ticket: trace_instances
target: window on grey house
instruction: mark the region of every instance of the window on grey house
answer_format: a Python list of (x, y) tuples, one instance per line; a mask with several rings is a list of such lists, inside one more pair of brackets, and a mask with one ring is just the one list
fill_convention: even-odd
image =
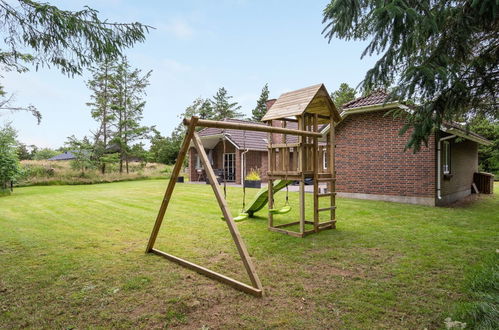
[(443, 155), (443, 174), (450, 174), (451, 172), (451, 145), (449, 141), (443, 141), (443, 147), (442, 151)]

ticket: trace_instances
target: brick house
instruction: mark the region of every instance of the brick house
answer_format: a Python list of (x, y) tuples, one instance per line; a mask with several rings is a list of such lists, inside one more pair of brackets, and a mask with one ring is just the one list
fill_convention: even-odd
[[(478, 171), (478, 145), (491, 143), (484, 138), (466, 130), (455, 124), (446, 124), (430, 136), (427, 147), (423, 146), (419, 152), (415, 153), (410, 150), (404, 151), (410, 132), (400, 136), (399, 131), (404, 124), (405, 119), (401, 116), (395, 117), (387, 112), (396, 109), (407, 111), (408, 107), (397, 102), (383, 103), (388, 95), (379, 91), (344, 104), (342, 114), (342, 120), (336, 127), (336, 151), (337, 191), (339, 196), (366, 199), (384, 200), (415, 204), (433, 205), (444, 205), (453, 202), (470, 194), (474, 173)], [(322, 133), (327, 133), (327, 127)]]
[[(474, 173), (478, 171), (478, 145), (491, 143), (484, 138), (453, 124), (446, 124), (430, 136), (428, 145), (415, 154), (410, 150), (404, 151), (410, 132), (400, 136), (398, 131), (402, 128), (405, 119), (401, 116), (396, 117), (386, 113), (395, 109), (408, 110), (407, 106), (396, 102), (384, 103), (387, 95), (379, 91), (344, 104), (341, 115), (343, 120), (336, 125), (336, 190), (339, 196), (355, 198), (382, 200), (425, 205), (443, 205), (453, 202), (470, 194)], [(205, 128), (199, 132), (204, 145), (215, 169), (221, 169), (225, 160), (228, 181), (241, 183), (242, 174), (241, 161), (246, 156), (246, 172), (253, 168), (259, 170), (262, 180), (266, 182), (267, 164), (267, 133), (232, 130)], [(189, 172), (191, 181), (204, 181), (204, 176), (194, 148), (190, 148)], [(226, 136), (226, 154), (224, 157), (222, 137)], [(326, 125), (322, 131), (325, 139), (329, 129)], [(267, 106), (269, 109), (275, 100), (270, 100)]]

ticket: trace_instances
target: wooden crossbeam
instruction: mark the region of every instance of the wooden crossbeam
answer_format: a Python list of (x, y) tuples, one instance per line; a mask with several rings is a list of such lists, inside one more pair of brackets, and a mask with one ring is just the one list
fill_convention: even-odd
[[(207, 127), (220, 128), (241, 130), (256, 131), (294, 135), (300, 136), (317, 137), (319, 138), (323, 136), (321, 133), (315, 132), (292, 129), (277, 127), (261, 125), (250, 124), (229, 122), (219, 121), (210, 120), (198, 119), (195, 126), (203, 127)], [(194, 117), (190, 119), (186, 118), (182, 121), (186, 125), (190, 125), (193, 119), (198, 117)]]
[(152, 249), (151, 252), (158, 255), (162, 256), (169, 260), (174, 262), (184, 267), (188, 268), (206, 276), (232, 286), (244, 292), (252, 294), (260, 297), (263, 293), (261, 289), (257, 289), (244, 283), (238, 281), (226, 276), (213, 271), (204, 267), (167, 253), (156, 249)]

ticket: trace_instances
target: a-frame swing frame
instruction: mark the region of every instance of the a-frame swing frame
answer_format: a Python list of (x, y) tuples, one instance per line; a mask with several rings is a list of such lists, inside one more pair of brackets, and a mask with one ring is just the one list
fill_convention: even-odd
[[(237, 123), (233, 123), (200, 119), (195, 116), (190, 119), (185, 118), (183, 122), (187, 127), (187, 131), (180, 149), (178, 157), (174, 167), (154, 226), (146, 250), (147, 253), (153, 253), (164, 257), (171, 261), (209, 277), (232, 286), (242, 291), (260, 297), (263, 293), (263, 288), (247, 250), (228, 207), (227, 203), (217, 183), (218, 182), (198, 134), (195, 129), (199, 126), (206, 127), (222, 128), (255, 131), (311, 137), (322, 137), (322, 133), (303, 130), (268, 126)], [(206, 172), (208, 179), (227, 224), (229, 230), (251, 282), (251, 286), (229, 277), (213, 271), (204, 267), (154, 248), (155, 242), (167, 209), (179, 174), (191, 142), (197, 151)]]
[[(199, 136), (195, 130), (198, 119), (197, 117), (192, 117), (188, 124), (187, 131), (182, 144), (177, 160), (175, 164), (154, 226), (147, 246), (146, 253), (153, 253), (162, 256), (171, 261), (209, 277), (232, 286), (242, 291), (256, 296), (261, 297), (263, 293), (263, 288), (255, 269), (244, 242), (241, 237), (230, 211), (227, 203), (217, 183), (217, 180)], [(206, 172), (209, 181), (211, 185), (220, 208), (226, 221), (227, 225), (245, 268), (252, 284), (253, 285), (249, 285), (196, 264), (154, 248), (154, 245), (168, 206), (184, 160), (186, 156), (191, 140), (196, 149)]]

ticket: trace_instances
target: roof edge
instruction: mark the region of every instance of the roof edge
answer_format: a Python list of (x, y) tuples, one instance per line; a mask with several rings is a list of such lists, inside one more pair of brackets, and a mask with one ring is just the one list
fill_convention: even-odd
[(465, 139), (484, 145), (489, 146), (493, 144), (492, 141), (489, 140), (483, 137), (481, 137), (474, 135), (468, 134), (463, 130), (458, 128), (452, 127), (448, 128), (444, 127), (442, 127), (439, 129), (447, 133), (452, 134)]
[(351, 114), (363, 113), (382, 110), (386, 110), (396, 108), (398, 107), (402, 109), (409, 109), (408, 107), (404, 105), (397, 101), (392, 101), (394, 102), (381, 103), (377, 104), (358, 107), (351, 108), (349, 109), (345, 109), (341, 114), (342, 119)]

